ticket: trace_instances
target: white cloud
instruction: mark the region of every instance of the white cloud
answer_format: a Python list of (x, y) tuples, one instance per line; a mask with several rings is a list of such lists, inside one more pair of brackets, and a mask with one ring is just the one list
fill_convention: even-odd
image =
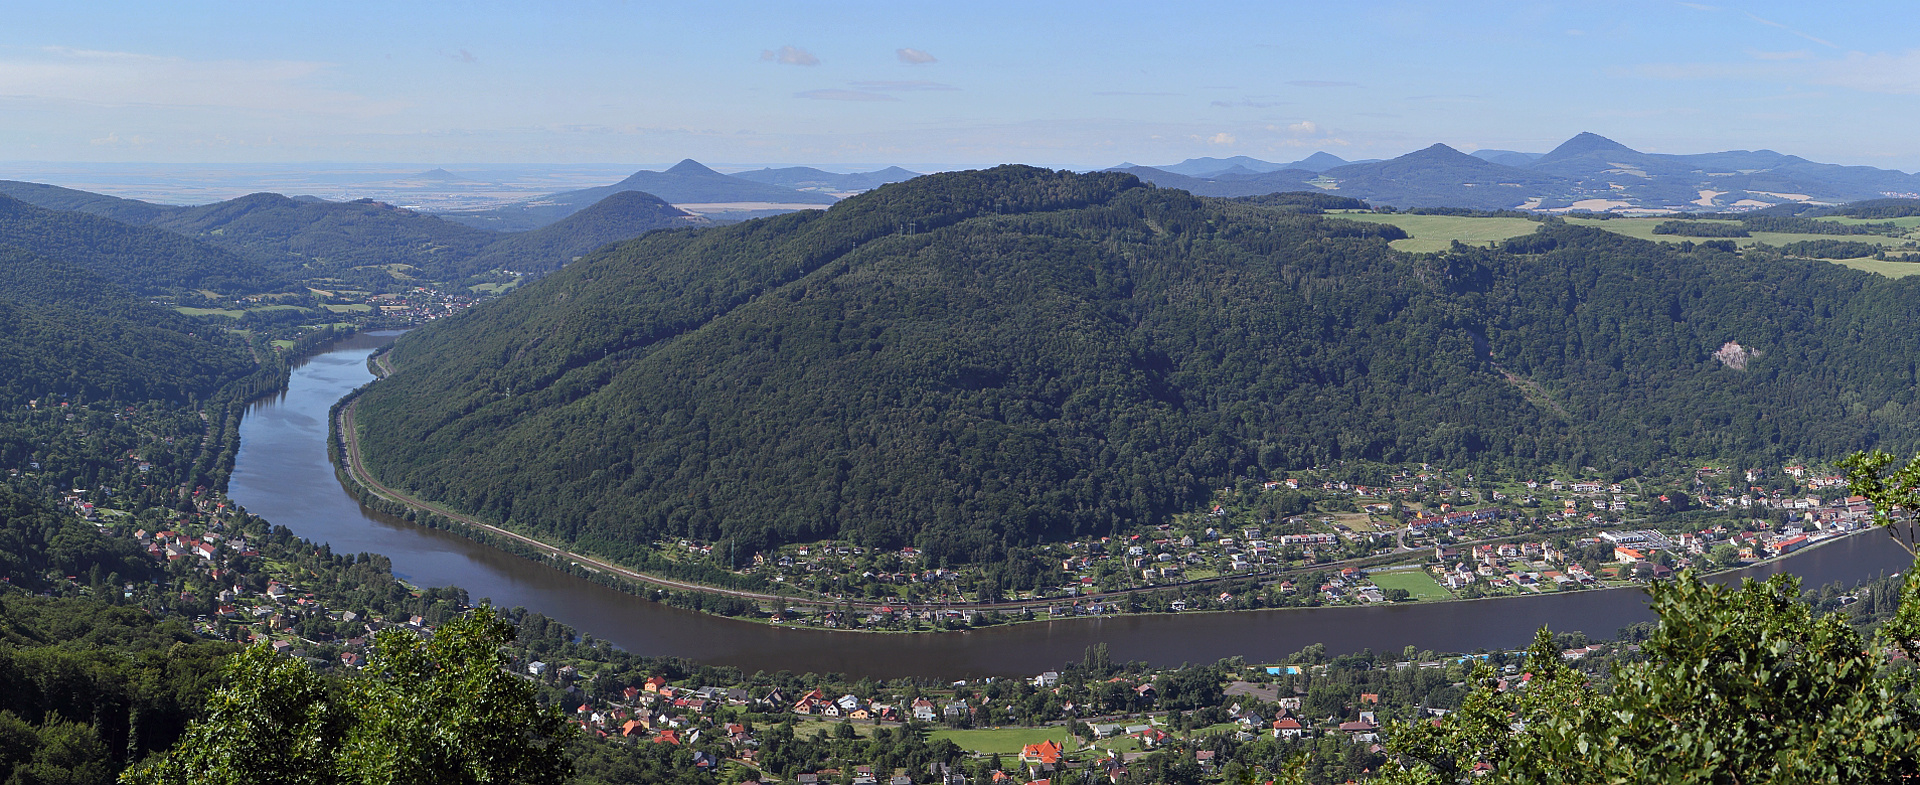
[(886, 94), (855, 90), (833, 89), (818, 89), (796, 93), (796, 97), (818, 100), (861, 101), (899, 101), (896, 97)]
[(1235, 136), (1229, 133), (1223, 132), (1219, 132), (1206, 139), (1209, 144), (1220, 146), (1226, 146), (1235, 144), (1237, 140)]
[(937, 58), (925, 51), (912, 48), (898, 48), (895, 53), (900, 62), (913, 65), (928, 64), (937, 62)]
[(373, 101), (357, 94), (317, 87), (333, 67), (330, 63), (281, 60), (196, 60), (131, 53), (47, 47), (36, 52), (0, 59), (0, 95), (17, 100), (118, 107), (223, 108), (362, 116), (389, 115), (402, 107), (396, 102)]
[(1321, 129), (1313, 121), (1302, 121), (1285, 126), (1285, 130), (1289, 133), (1299, 135), (1316, 135), (1321, 133)]
[(1302, 87), (1323, 87), (1327, 88), (1336, 87), (1359, 87), (1358, 83), (1347, 81), (1313, 80), (1293, 80), (1286, 83), (1290, 85)]
[(949, 85), (936, 82), (921, 80), (906, 80), (904, 81), (858, 81), (848, 83), (856, 87), (871, 90), (904, 91), (952, 91), (960, 89)]
[(760, 56), (761, 61), (769, 61), (787, 65), (814, 66), (820, 63), (818, 58), (804, 49), (790, 45), (786, 45), (777, 50), (763, 50)]

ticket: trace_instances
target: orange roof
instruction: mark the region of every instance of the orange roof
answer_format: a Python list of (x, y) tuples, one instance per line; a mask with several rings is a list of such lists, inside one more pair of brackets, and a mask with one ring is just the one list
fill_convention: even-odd
[(1062, 752), (1062, 748), (1053, 740), (1049, 739), (1037, 744), (1025, 745), (1021, 754), (1023, 758), (1032, 758), (1048, 764), (1057, 762)]

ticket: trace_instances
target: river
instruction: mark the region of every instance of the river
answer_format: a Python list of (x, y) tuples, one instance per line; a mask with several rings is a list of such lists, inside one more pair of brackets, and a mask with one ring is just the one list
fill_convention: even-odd
[[(945, 634), (867, 634), (784, 628), (705, 615), (649, 602), (492, 549), (443, 531), (426, 529), (366, 508), (344, 489), (327, 459), (327, 411), (340, 397), (372, 379), (365, 360), (396, 333), (371, 333), (344, 339), (297, 365), (285, 393), (252, 404), (244, 420), (229, 495), (248, 511), (340, 553), (374, 552), (390, 557), (396, 575), (418, 586), (462, 586), (473, 597), (504, 606), (525, 606), (637, 654), (679, 656), (747, 671), (842, 672), (852, 677), (964, 677), (1035, 674), (1080, 659), (1087, 646), (1105, 642), (1113, 659), (1167, 666), (1240, 656), (1251, 662), (1275, 660), (1316, 642), (1334, 654), (1361, 650), (1398, 651), (1407, 645), (1436, 652), (1523, 647), (1541, 624), (1606, 638), (1625, 625), (1654, 618), (1638, 590), (1595, 591), (1470, 602), (1071, 619)], [(1910, 558), (1880, 535), (1855, 536), (1746, 572), (1758, 576), (1790, 569), (1812, 587), (1835, 581), (1850, 583), (1908, 567)]]

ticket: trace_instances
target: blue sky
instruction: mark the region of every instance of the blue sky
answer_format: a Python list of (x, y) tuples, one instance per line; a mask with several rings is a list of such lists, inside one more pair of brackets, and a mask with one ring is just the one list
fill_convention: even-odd
[(170, 2), (5, 3), (0, 36), (0, 161), (560, 163), (623, 162), (807, 163), (837, 169), (877, 163), (951, 167), (1013, 162), (1079, 168), (1241, 154), (1287, 162), (1321, 149), (1346, 158), (1389, 157), (1432, 144), (1542, 152), (1580, 131), (1594, 131), (1644, 151), (1681, 153), (1765, 148), (1830, 162), (1920, 170), (1920, 41), (1908, 5), (1896, 3), (1491, 2), (1473, 3), (798, 2), (214, 3)]

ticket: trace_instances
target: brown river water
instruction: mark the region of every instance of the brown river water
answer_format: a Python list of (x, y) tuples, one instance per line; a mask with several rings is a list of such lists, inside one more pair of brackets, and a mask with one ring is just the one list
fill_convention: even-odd
[[(365, 367), (368, 356), (395, 335), (374, 333), (346, 338), (298, 365), (286, 392), (253, 404), (245, 419), (229, 495), (248, 511), (340, 553), (374, 552), (389, 557), (397, 575), (419, 586), (461, 586), (473, 598), (504, 606), (523, 606), (638, 654), (676, 656), (753, 671), (834, 672), (873, 678), (1031, 675), (1079, 660), (1087, 647), (1104, 642), (1115, 661), (1143, 660), (1161, 667), (1241, 656), (1249, 662), (1272, 661), (1319, 642), (1333, 655), (1369, 649), (1396, 652), (1410, 644), (1422, 650), (1461, 652), (1523, 647), (1540, 625), (1607, 638), (1629, 623), (1653, 620), (1638, 590), (1591, 591), (1485, 601), (1072, 619), (943, 634), (873, 634), (785, 628), (677, 610), (595, 584), (439, 530), (426, 529), (363, 507), (344, 489), (327, 461), (327, 411), (341, 396), (374, 379)], [(1743, 573), (1760, 577), (1784, 570), (1800, 575), (1809, 588), (1837, 580), (1849, 584), (1908, 567), (1909, 557), (1881, 535), (1857, 535)]]

